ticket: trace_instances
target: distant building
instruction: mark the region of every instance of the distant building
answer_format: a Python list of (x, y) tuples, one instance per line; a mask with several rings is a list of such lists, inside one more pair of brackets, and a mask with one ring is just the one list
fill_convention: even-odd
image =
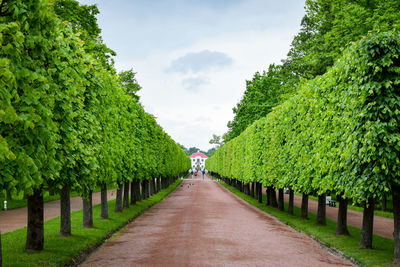
[(199, 152), (194, 153), (191, 155), (190, 155), (192, 167), (192, 169), (201, 170), (205, 169), (205, 162), (208, 157), (204, 154), (198, 151)]

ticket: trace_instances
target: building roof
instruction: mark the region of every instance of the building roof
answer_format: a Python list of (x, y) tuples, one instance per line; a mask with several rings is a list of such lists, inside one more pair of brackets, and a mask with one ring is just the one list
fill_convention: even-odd
[(192, 153), (194, 154), (190, 155), (190, 158), (194, 158), (199, 157), (203, 158), (207, 158), (209, 157), (204, 154), (200, 152), (195, 152), (197, 153)]

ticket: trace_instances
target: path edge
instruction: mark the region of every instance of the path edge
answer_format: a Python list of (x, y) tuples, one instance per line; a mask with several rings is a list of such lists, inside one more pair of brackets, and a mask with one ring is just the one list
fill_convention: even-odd
[[(354, 259), (354, 258), (346, 256), (343, 252), (336, 248), (331, 246), (325, 245), (327, 244), (314, 236), (310, 235), (305, 232), (290, 225), (280, 220), (276, 217), (261, 209), (256, 206), (253, 205), (240, 197), (220, 183), (220, 182), (213, 179), (213, 181), (217, 184), (224, 190), (225, 190), (236, 198), (250, 208), (255, 210), (260, 211), (266, 215), (267, 216), (284, 225), (289, 227), (294, 230), (315, 241), (325, 250), (329, 253), (337, 257), (348, 260), (349, 261), (356, 266), (360, 267), (364, 266)], [(228, 184), (225, 185), (229, 186)]]
[(183, 180), (179, 178), (176, 180), (179, 181), (174, 188), (158, 201), (153, 202), (139, 213), (134, 215), (134, 216), (129, 219), (117, 229), (108, 233), (98, 242), (94, 244), (90, 247), (81, 251), (67, 262), (57, 265), (60, 267), (74, 267), (78, 266), (84, 262), (88, 257), (102, 245), (112, 238), (113, 235), (119, 232), (129, 224), (131, 223), (144, 213), (146, 212), (155, 205), (161, 202), (165, 199), (179, 187)]

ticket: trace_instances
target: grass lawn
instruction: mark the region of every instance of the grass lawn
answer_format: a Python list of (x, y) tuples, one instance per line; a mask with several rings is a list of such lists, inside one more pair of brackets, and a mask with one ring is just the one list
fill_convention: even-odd
[(45, 222), (45, 246), (43, 251), (29, 254), (24, 251), (26, 239), (26, 227), (12, 232), (6, 233), (1, 236), (2, 240), (3, 254), (3, 266), (58, 266), (69, 262), (81, 254), (103, 243), (106, 238), (152, 206), (165, 198), (170, 193), (181, 183), (181, 179), (177, 179), (171, 186), (155, 195), (132, 206), (128, 209), (124, 209), (122, 213), (114, 213), (115, 200), (108, 201), (109, 213), (110, 219), (104, 220), (100, 219), (101, 206), (97, 205), (93, 207), (94, 228), (82, 228), (82, 211), (76, 211), (71, 214), (72, 228), (72, 237), (63, 237), (59, 236), (59, 231), (60, 219), (56, 218)]
[(299, 231), (301, 231), (318, 240), (326, 246), (332, 248), (334, 248), (342, 252), (346, 258), (351, 259), (364, 266), (392, 266), (394, 246), (394, 241), (389, 239), (374, 235), (373, 240), (373, 245), (374, 249), (359, 249), (361, 230), (351, 226), (347, 226), (351, 236), (339, 236), (335, 235), (336, 225), (335, 221), (327, 219), (327, 226), (315, 226), (316, 215), (312, 213), (308, 213), (309, 220), (300, 219), (300, 208), (294, 206), (294, 211), (295, 215), (291, 215), (287, 214), (287, 203), (285, 203), (285, 213), (275, 208), (266, 205), (266, 196), (263, 194), (263, 203), (258, 203), (258, 201), (234, 188), (228, 185), (220, 179), (219, 183), (233, 193), (249, 203), (268, 213), (277, 218), (284, 223)]

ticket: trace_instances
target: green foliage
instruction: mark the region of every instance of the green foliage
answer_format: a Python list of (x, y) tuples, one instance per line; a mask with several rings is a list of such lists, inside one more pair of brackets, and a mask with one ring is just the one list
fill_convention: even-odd
[(400, 135), (399, 129), (400, 117), (400, 95), (398, 91), (400, 80), (400, 39), (398, 35), (390, 33), (372, 33), (345, 50), (343, 55), (327, 73), (301, 85), (298, 93), (276, 108), (265, 117), (255, 122), (240, 135), (221, 147), (206, 162), (206, 168), (223, 176), (248, 181), (258, 181), (266, 185), (274, 185), (279, 188), (290, 187), (301, 193), (317, 192), (321, 194), (330, 191), (342, 192), (347, 197), (356, 202), (362, 202), (369, 198), (379, 199), (391, 192), (392, 187), (399, 185)]
[(134, 70), (132, 69), (125, 71), (121, 71), (118, 75), (121, 83), (123, 87), (124, 87), (127, 94), (131, 95), (133, 99), (137, 102), (139, 101), (139, 95), (137, 94), (141, 87), (138, 83), (135, 77), (136, 73), (132, 71)]
[[(88, 249), (92, 249), (103, 243), (110, 235), (118, 230), (155, 204), (160, 202), (180, 184), (181, 180), (179, 179), (166, 189), (161, 191), (145, 200), (138, 202), (127, 209), (124, 209), (123, 213), (115, 213), (112, 208), (115, 207), (115, 200), (109, 201), (108, 206), (110, 219), (104, 220), (94, 220), (94, 228), (82, 228), (82, 211), (76, 211), (71, 214), (71, 221), (74, 231), (74, 235), (70, 237), (63, 237), (59, 235), (60, 222), (59, 217), (45, 222), (45, 239), (46, 241), (44, 250), (39, 253), (28, 254), (24, 252), (26, 233), (26, 229), (21, 229), (1, 235), (4, 249), (3, 258), (3, 266), (59, 266), (70, 262), (75, 258)], [(93, 218), (100, 218), (101, 208), (100, 204), (93, 207)]]

